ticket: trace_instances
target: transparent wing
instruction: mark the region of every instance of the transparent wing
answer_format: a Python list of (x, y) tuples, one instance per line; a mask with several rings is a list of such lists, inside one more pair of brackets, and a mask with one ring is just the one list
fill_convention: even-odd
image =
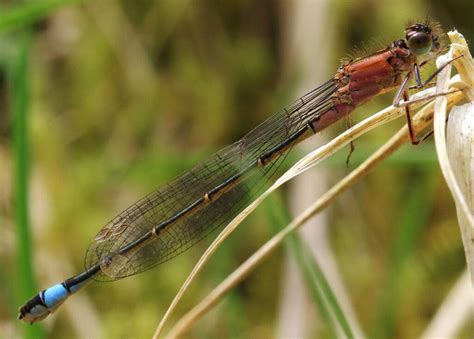
[[(176, 256), (192, 246), (217, 228), (226, 224), (244, 208), (265, 185), (284, 157), (281, 156), (274, 158), (263, 166), (257, 166), (258, 159), (274, 149), (307, 127), (307, 123), (317, 118), (331, 107), (331, 96), (337, 89), (334, 81), (330, 80), (307, 94), (288, 107), (271, 117), (238, 141), (228, 146), (186, 172), (168, 184), (151, 193), (125, 210), (103, 227), (87, 250), (85, 261), (86, 269), (115, 257), (121, 259), (111, 272), (103, 272), (94, 278), (100, 281), (111, 281), (139, 273), (149, 269)], [(124, 253), (123, 249), (148, 233), (158, 225), (159, 233), (156, 238)], [(212, 202), (197, 204), (206, 194), (229, 180), (233, 181)]]

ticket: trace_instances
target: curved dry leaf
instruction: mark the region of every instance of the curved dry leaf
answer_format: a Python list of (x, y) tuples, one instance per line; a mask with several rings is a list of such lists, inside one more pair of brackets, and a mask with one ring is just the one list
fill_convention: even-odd
[[(474, 286), (474, 206), (473, 202), (474, 186), (473, 180), (474, 166), (474, 102), (470, 102), (462, 106), (456, 106), (450, 111), (449, 120), (445, 96), (436, 99), (435, 110), (434, 127), (437, 155), (444, 176), (453, 196), (455, 202), (465, 250), (467, 263), (471, 276), (471, 280)], [(440, 57), (437, 61), (438, 67), (461, 55), (462, 57), (453, 62), (458, 71), (464, 87), (463, 91), (469, 100), (474, 100), (474, 63), (466, 42), (460, 33), (453, 31), (448, 34), (453, 43), (448, 54)], [(444, 92), (448, 90), (451, 65), (447, 66), (438, 76), (437, 87), (437, 92)]]

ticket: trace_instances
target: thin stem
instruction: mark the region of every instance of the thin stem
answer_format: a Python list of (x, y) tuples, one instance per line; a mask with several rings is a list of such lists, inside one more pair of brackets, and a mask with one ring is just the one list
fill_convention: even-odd
[[(259, 265), (274, 250), (278, 248), (287, 236), (297, 229), (317, 213), (325, 208), (343, 192), (369, 173), (396, 150), (410, 139), (408, 128), (405, 126), (367, 160), (329, 190), (323, 196), (291, 222), (288, 226), (273, 237), (248, 259), (226, 279), (220, 284), (195, 307), (177, 322), (167, 335), (168, 338), (175, 338), (182, 335), (198, 320), (209, 310), (221, 300), (226, 293), (241, 281)], [(427, 127), (432, 122), (433, 114), (433, 104), (431, 103), (416, 115), (413, 127), (417, 133)], [(461, 100), (463, 96), (459, 91), (449, 98), (450, 105)], [(156, 332), (154, 338), (158, 337)]]

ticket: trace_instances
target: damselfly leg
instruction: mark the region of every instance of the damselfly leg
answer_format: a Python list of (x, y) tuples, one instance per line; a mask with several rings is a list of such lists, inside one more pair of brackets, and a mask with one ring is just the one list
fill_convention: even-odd
[[(410, 105), (417, 102), (427, 101), (436, 98), (436, 97), (451, 94), (460, 91), (459, 89), (451, 91), (437, 93), (416, 99), (410, 99), (409, 90), (423, 88), (429, 86), (430, 82), (448, 65), (462, 56), (462, 55), (448, 61), (434, 72), (423, 82), (421, 79), (420, 68), (428, 62), (426, 61), (420, 64), (414, 63), (412, 72), (410, 72), (406, 75), (399, 88), (393, 102), (393, 106), (398, 107), (405, 107), (407, 122), (411, 141), (413, 145), (419, 144), (419, 142), (412, 126), (412, 114)], [(413, 86), (408, 86), (408, 85), (413, 73), (415, 76), (415, 80), (417, 84)], [(424, 136), (422, 140), (427, 139)]]

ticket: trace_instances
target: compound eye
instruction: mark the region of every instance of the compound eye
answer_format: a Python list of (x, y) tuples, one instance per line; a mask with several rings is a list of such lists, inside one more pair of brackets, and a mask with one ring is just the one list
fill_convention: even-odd
[(415, 54), (420, 55), (427, 53), (431, 50), (432, 46), (432, 40), (430, 35), (424, 32), (418, 32), (414, 34), (413, 34), (409, 37), (407, 42), (409, 47)]

